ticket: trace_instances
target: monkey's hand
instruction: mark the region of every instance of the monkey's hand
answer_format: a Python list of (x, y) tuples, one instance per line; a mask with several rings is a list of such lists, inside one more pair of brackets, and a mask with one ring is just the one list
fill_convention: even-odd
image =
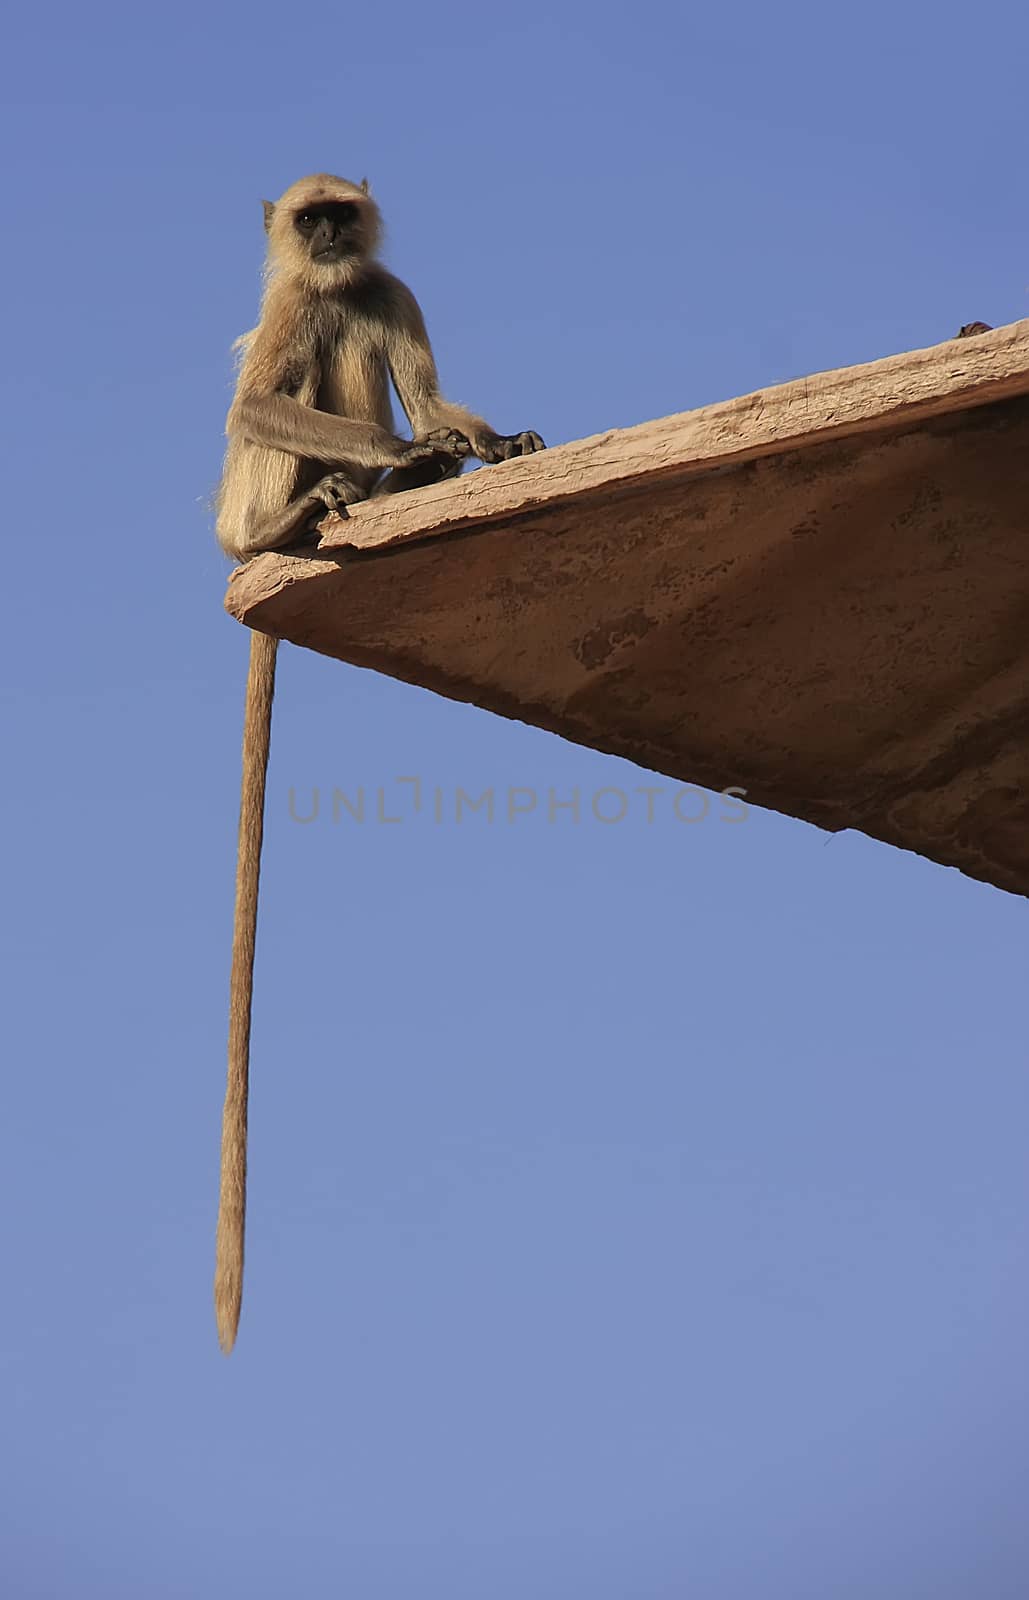
[(544, 449), (545, 445), (541, 437), (533, 431), (526, 431), (510, 436), (502, 436), (489, 431), (477, 436), (473, 443), (474, 452), (483, 463), (492, 464), (531, 454)]
[(458, 431), (446, 428), (438, 428), (428, 433), (420, 435), (406, 448), (398, 466), (406, 466), (443, 457), (453, 460), (461, 460), (472, 454), (472, 447), (468, 439)]

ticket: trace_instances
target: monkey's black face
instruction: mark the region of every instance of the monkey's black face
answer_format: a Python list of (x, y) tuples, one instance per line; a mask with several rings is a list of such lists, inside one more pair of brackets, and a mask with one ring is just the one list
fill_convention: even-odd
[(319, 263), (331, 263), (343, 260), (359, 251), (361, 243), (360, 206), (356, 201), (319, 202), (298, 212), (294, 219), (295, 227), (307, 246), (312, 260)]

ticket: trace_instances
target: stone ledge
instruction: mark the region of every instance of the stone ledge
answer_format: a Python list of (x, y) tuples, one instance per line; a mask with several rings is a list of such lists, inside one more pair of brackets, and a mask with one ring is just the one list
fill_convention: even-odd
[(232, 574), (226, 605), (240, 621), (299, 644), (534, 724), (690, 783), (747, 788), (749, 800), (833, 829), (852, 827), (1021, 894), (1029, 888), (1029, 320), (980, 335), (794, 382), (687, 413), (592, 437), (428, 489), (355, 507), (347, 520), (326, 519), (321, 546), (309, 554), (263, 555)]

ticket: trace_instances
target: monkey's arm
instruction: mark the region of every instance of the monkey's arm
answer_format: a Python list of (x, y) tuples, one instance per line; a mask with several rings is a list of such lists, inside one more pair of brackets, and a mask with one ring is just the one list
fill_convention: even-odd
[(377, 424), (351, 420), (309, 407), (282, 390), (267, 392), (246, 391), (238, 395), (228, 415), (227, 433), (240, 435), (258, 445), (337, 466), (348, 465), (373, 468), (403, 467), (426, 458), (440, 448), (405, 441)]
[(543, 449), (543, 440), (533, 431), (510, 436), (499, 436), (485, 421), (465, 408), (447, 401), (441, 396), (437, 371), (423, 316), (414, 295), (403, 282), (384, 274), (390, 307), (386, 322), (386, 354), (394, 386), (417, 440), (438, 429), (455, 430), (467, 438), (475, 455), (482, 461), (491, 463)]

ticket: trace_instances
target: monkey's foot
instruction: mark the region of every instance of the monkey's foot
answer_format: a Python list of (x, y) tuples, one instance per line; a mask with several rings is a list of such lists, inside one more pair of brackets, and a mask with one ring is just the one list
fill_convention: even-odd
[(346, 507), (366, 497), (364, 492), (345, 472), (339, 471), (327, 475), (312, 487), (309, 493), (313, 508), (321, 507), (342, 517), (346, 516)]

